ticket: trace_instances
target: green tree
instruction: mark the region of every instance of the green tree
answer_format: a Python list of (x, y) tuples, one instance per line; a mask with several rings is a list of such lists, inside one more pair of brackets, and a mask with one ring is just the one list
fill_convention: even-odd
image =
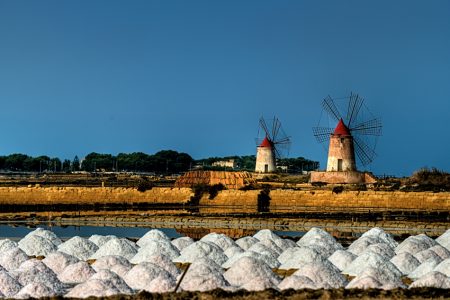
[(72, 171), (79, 171), (81, 166), (80, 165), (80, 161), (77, 155), (76, 155), (73, 160), (71, 165)]

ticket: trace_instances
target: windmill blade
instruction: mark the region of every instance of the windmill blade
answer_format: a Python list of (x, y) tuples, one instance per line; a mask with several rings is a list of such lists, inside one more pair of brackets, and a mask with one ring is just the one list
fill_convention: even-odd
[(327, 113), (337, 121), (338, 121), (341, 119), (341, 115), (335, 104), (333, 100), (330, 96), (328, 96), (323, 100), (322, 105), (325, 111), (327, 111)]
[(376, 154), (373, 149), (368, 146), (363, 140), (357, 137), (353, 137), (354, 143), (355, 152), (362, 165), (365, 166), (371, 163), (376, 155)]
[(287, 143), (274, 145), (273, 149), (275, 154), (278, 159), (286, 157), (289, 155), (290, 145), (291, 145), (290, 141)]
[(268, 128), (266, 123), (264, 119), (264, 118), (261, 117), (259, 123), (260, 123), (260, 127), (264, 130), (265, 134), (265, 136), (270, 138), (270, 136)]
[(348, 105), (347, 116), (347, 125), (348, 127), (352, 127), (353, 122), (356, 120), (364, 101), (364, 99), (357, 94), (355, 94), (351, 93)]
[(291, 142), (291, 141), (290, 137), (286, 136), (286, 137), (279, 139), (272, 143), (275, 145), (288, 144), (292, 143)]
[(382, 134), (382, 125), (381, 121), (377, 118), (372, 119), (358, 124), (351, 128), (349, 128), (352, 134), (355, 133), (361, 135), (366, 135), (381, 136)]
[(313, 134), (318, 142), (320, 143), (324, 143), (329, 141), (330, 137), (334, 130), (333, 128), (325, 127), (313, 127), (312, 130), (313, 130)]
[(278, 118), (274, 117), (273, 122), (272, 129), (272, 133), (271, 140), (274, 142), (278, 134), (280, 129), (281, 129), (281, 123)]

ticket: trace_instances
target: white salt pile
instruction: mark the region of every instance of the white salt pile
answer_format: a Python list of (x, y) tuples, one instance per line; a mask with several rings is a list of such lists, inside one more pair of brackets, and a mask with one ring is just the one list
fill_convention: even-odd
[(200, 239), (200, 241), (213, 243), (219, 247), (224, 251), (228, 249), (229, 247), (236, 246), (236, 243), (230, 238), (224, 234), (213, 233), (209, 233)]
[(22, 287), (22, 285), (15, 279), (5, 270), (0, 270), (0, 293), (4, 295), (4, 296), (8, 298), (12, 298), (13, 296), (19, 292)]
[(181, 251), (186, 247), (195, 242), (194, 241), (192, 238), (188, 237), (182, 237), (172, 240), (171, 243), (180, 251)]
[(435, 257), (427, 260), (421, 264), (413, 271), (409, 274), (408, 275), (409, 278), (414, 279), (418, 279), (425, 275), (427, 273), (433, 271), (434, 268), (442, 262), (442, 258), (441, 260), (440, 257)]
[(442, 258), (432, 250), (429, 250), (432, 248), (427, 248), (429, 249), (423, 250), (414, 254), (415, 257), (421, 264), (429, 259), (435, 259), (433, 260), (441, 259), (442, 261)]
[(407, 275), (409, 274), (417, 268), (420, 264), (420, 263), (413, 255), (408, 252), (405, 252), (398, 254), (395, 256), (390, 260), (402, 273), (402, 274)]
[(243, 249), (237, 245), (230, 247), (226, 250), (225, 249), (224, 253), (228, 258), (230, 258), (238, 254), (246, 252)]
[[(274, 289), (281, 281), (277, 275), (273, 273), (272, 269), (266, 264), (260, 260), (252, 257), (242, 257), (237, 261), (224, 273), (224, 277), (230, 284), (235, 286), (240, 287), (249, 282), (252, 282), (256, 285), (258, 281), (269, 282), (271, 283)], [(248, 285), (244, 288), (248, 290), (253, 290), (251, 285)], [(257, 286), (254, 287), (257, 289)]]
[(138, 251), (138, 247), (133, 242), (123, 238), (111, 238), (98, 249), (89, 259), (97, 259), (104, 256), (115, 255), (122, 256), (129, 260), (135, 256)]
[(402, 273), (401, 273), (394, 264), (387, 260), (382, 256), (376, 253), (370, 252), (361, 255), (351, 262), (349, 266), (342, 271), (343, 274), (347, 274), (351, 276), (357, 276), (367, 268), (372, 267), (376, 269), (381, 268), (387, 268), (390, 272), (397, 273), (400, 277)]
[(38, 235), (29, 235), (24, 238), (20, 240), (18, 244), (20, 249), (22, 249), (27, 255), (32, 256), (45, 256), (57, 250), (57, 246), (53, 244), (50, 240)]
[[(267, 240), (263, 242), (259, 242), (255, 244), (248, 249), (248, 251), (252, 251), (263, 255), (272, 256), (276, 258), (277, 257), (282, 253), (281, 249), (272, 241), (268, 240), (267, 242)], [(270, 246), (270, 243), (274, 243), (272, 244)], [(266, 245), (269, 244), (269, 246)]]
[(402, 274), (398, 270), (387, 267), (387, 265), (383, 265), (376, 268), (372, 267), (368, 267), (362, 271), (359, 275), (354, 278), (358, 279), (366, 277), (371, 277), (375, 279), (382, 284), (380, 288), (386, 289), (399, 288), (403, 288), (405, 287), (403, 283), (401, 278)]
[(446, 289), (450, 289), (450, 278), (440, 272), (436, 271), (432, 271), (427, 273), (412, 283), (409, 287), (410, 288), (425, 287), (430, 287)]
[(58, 246), (63, 243), (62, 242), (60, 238), (53, 232), (42, 228), (38, 228), (28, 234), (23, 238), (25, 238), (29, 236), (40, 236), (51, 241), (55, 246)]
[(66, 253), (71, 255), (81, 260), (87, 260), (91, 256), (98, 250), (98, 246), (90, 240), (77, 236), (75, 236), (65, 242), (58, 247), (58, 251)]
[(381, 241), (381, 243), (387, 244), (390, 248), (395, 249), (398, 245), (398, 243), (394, 240), (393, 236), (385, 232), (382, 228), (376, 227), (375, 227), (364, 233), (361, 237), (374, 237)]
[[(174, 259), (180, 256), (180, 253), (176, 247), (168, 241), (163, 239), (164, 240), (149, 240), (137, 251), (136, 255), (131, 258), (130, 262), (134, 264), (140, 264), (138, 263), (149, 261), (150, 257), (157, 255), (164, 255), (170, 258), (170, 259)], [(187, 249), (187, 246), (183, 251)]]
[[(272, 241), (279, 247), (283, 250), (293, 246), (291, 242), (280, 237), (276, 234), (270, 230), (266, 229), (262, 229), (252, 236), (260, 241), (270, 240)], [(241, 247), (244, 249), (242, 246)]]
[(198, 241), (185, 248), (181, 251), (181, 255), (173, 260), (174, 262), (187, 263), (192, 263), (201, 258), (205, 257), (209, 258), (214, 261), (218, 264), (221, 265), (228, 260), (227, 256), (223, 252), (221, 248), (214, 244), (209, 242)]
[(291, 253), (290, 258), (286, 259), (284, 263), (279, 266), (279, 268), (284, 270), (293, 269), (299, 269), (304, 265), (310, 263), (323, 261), (324, 259), (320, 253), (315, 249), (307, 247), (299, 247), (295, 252)]
[(173, 278), (177, 278), (181, 273), (181, 272), (175, 265), (169, 257), (162, 254), (156, 254), (147, 258), (147, 262), (153, 263), (154, 264), (160, 267), (170, 273), (173, 277)]
[(45, 284), (41, 282), (34, 282), (28, 284), (21, 289), (14, 297), (14, 298), (21, 299), (38, 298), (49, 297), (53, 297), (58, 295), (58, 293), (53, 290), (48, 286)]
[(109, 270), (115, 273), (121, 277), (125, 276), (126, 273), (132, 268), (132, 264), (125, 258), (122, 256), (108, 255), (110, 256), (104, 256), (96, 260), (91, 266), (97, 273), (101, 270)]
[(28, 256), (26, 255), (24, 251), (19, 248), (14, 248), (2, 253), (0, 253), (0, 265), (5, 269), (8, 271), (16, 269), (24, 262), (28, 260)]
[(438, 264), (433, 270), (436, 271), (443, 273), (445, 275), (450, 277), (450, 258), (447, 258)]
[(209, 259), (202, 258), (191, 264), (182, 281), (180, 285), (181, 289), (187, 291), (203, 291), (201, 292), (217, 289), (223, 289), (229, 286), (228, 282), (227, 282), (223, 276), (223, 271), (219, 266)]
[(123, 279), (131, 288), (139, 290), (145, 290), (152, 293), (161, 293), (166, 292), (173, 291), (176, 285), (176, 281), (171, 274), (162, 268), (152, 263), (147, 262), (143, 262), (135, 266), (129, 271), (126, 274)]
[(437, 244), (436, 241), (435, 241), (424, 234), (418, 234), (420, 235), (411, 236), (406, 239), (395, 248), (395, 252), (398, 254), (404, 252), (408, 252), (412, 254), (415, 254), (419, 252), (427, 249)]
[(46, 266), (43, 262), (36, 259), (31, 259), (22, 263), (19, 268), (14, 271), (14, 275), (17, 281), (24, 287), (29, 284), (40, 283), (44, 284), (51, 289), (52, 293), (60, 295), (64, 293), (65, 287), (59, 280), (57, 276), (50, 268)]
[(75, 257), (71, 255), (61, 252), (57, 251), (50, 254), (42, 260), (43, 263), (47, 265), (50, 269), (58, 275), (59, 274), (68, 266), (72, 264), (77, 263), (79, 260)]
[(18, 248), (18, 246), (17, 242), (13, 241), (9, 239), (3, 239), (1, 240), (0, 241), (0, 253), (2, 253), (10, 250), (14, 248)]
[(286, 261), (290, 259), (295, 252), (299, 249), (301, 248), (297, 246), (296, 247), (292, 247), (285, 250), (277, 257), (277, 259), (280, 263), (281, 264), (285, 263)]
[(329, 258), (328, 256), (328, 260), (341, 271), (348, 267), (350, 264), (357, 256), (352, 253), (345, 250), (336, 250)]
[(384, 241), (382, 239), (376, 236), (363, 236), (365, 237), (361, 237), (354, 241), (352, 243), (348, 248), (347, 251), (348, 251), (358, 256), (363, 253), (366, 249), (368, 247), (371, 245), (381, 243)]
[(236, 244), (244, 250), (248, 250), (251, 246), (259, 242), (259, 240), (258, 239), (253, 237), (254, 236), (245, 236), (247, 237), (243, 237), (235, 241)]
[(441, 257), (444, 260), (448, 258), (450, 258), (450, 251), (446, 248), (440, 245), (436, 245), (428, 249), (431, 250)]
[(105, 235), (107, 236), (100, 235), (96, 235), (96, 234), (89, 237), (90, 242), (91, 241), (99, 247), (99, 248), (105, 244), (105, 243), (114, 238), (118, 238), (116, 236), (112, 235)]
[(375, 253), (383, 257), (387, 260), (389, 260), (396, 255), (395, 251), (387, 244), (383, 243), (375, 243), (377, 244), (372, 244), (367, 247), (360, 255), (364, 254), (368, 252)]
[(450, 229), (447, 230), (447, 231), (437, 238), (436, 239), (435, 241), (439, 243), (442, 246), (449, 250), (450, 250)]
[(318, 262), (310, 263), (303, 265), (301, 269), (297, 270), (293, 275), (300, 277), (308, 277), (314, 284), (315, 288), (325, 288), (327, 289), (344, 287), (347, 283), (346, 278), (341, 274), (339, 269), (335, 267), (332, 263), (327, 260)]
[(323, 230), (319, 228), (313, 227), (297, 242), (297, 246), (303, 247), (301, 246), (313, 248), (319, 252), (325, 258), (329, 256), (337, 250), (342, 250), (343, 248), (330, 234)]
[(83, 261), (79, 261), (79, 262), (70, 265), (65, 268), (58, 276), (58, 278), (61, 282), (71, 284), (76, 284), (81, 283), (85, 281), (89, 278), (96, 273), (94, 270), (87, 262)]
[(260, 260), (267, 264), (270, 268), (278, 268), (280, 265), (280, 263), (275, 256), (268, 254), (262, 254), (249, 250), (246, 251), (241, 253), (238, 253), (231, 257), (224, 263), (222, 265), (223, 268), (227, 269), (231, 267), (234, 263), (243, 257), (252, 257)]
[(268, 289), (276, 289), (277, 287), (270, 278), (264, 277), (260, 278), (253, 278), (248, 281), (242, 285), (241, 284), (240, 289), (243, 289), (249, 291), (262, 291)]
[(165, 233), (157, 229), (153, 229), (153, 230), (148, 231), (145, 235), (140, 238), (136, 243), (139, 247), (144, 247), (147, 242), (157, 240), (165, 240), (170, 242), (170, 240)]
[(381, 289), (383, 288), (383, 284), (374, 278), (370, 276), (366, 276), (364, 277), (356, 277), (350, 281), (346, 287), (344, 288), (349, 289)]
[(70, 298), (77, 298), (100, 297), (108, 297), (114, 295), (121, 294), (118, 288), (114, 286), (114, 284), (110, 281), (101, 280), (97, 279), (93, 279), (77, 285), (69, 292), (64, 296)]
[(91, 277), (87, 280), (101, 280), (106, 281), (110, 283), (116, 287), (119, 290), (120, 294), (133, 294), (133, 291), (120, 276), (113, 272), (108, 270), (100, 270), (100, 271), (96, 273)]
[(278, 288), (282, 290), (291, 289), (299, 290), (300, 289), (317, 289), (317, 288), (313, 281), (309, 278), (305, 276), (300, 276), (292, 275), (287, 277), (286, 277), (282, 280), (278, 286)]

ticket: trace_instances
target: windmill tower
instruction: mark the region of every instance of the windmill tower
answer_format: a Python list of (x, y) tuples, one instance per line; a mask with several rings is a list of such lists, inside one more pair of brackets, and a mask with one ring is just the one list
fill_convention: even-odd
[[(341, 183), (349, 183), (349, 181), (361, 181), (364, 173), (357, 174), (357, 165), (365, 167), (371, 163), (376, 155), (374, 149), (375, 149), (377, 137), (382, 135), (382, 125), (380, 120), (372, 116), (364, 104), (364, 99), (358, 95), (351, 93), (349, 97), (333, 99), (329, 96), (322, 101), (322, 106), (332, 121), (337, 122), (336, 127), (313, 127), (313, 133), (319, 143), (328, 144), (327, 172), (347, 172), (347, 174), (339, 177), (339, 174), (330, 175), (316, 174), (310, 178), (312, 182), (316, 176), (322, 175), (321, 180), (325, 182), (330, 181), (334, 183), (331, 177), (340, 178)], [(338, 100), (343, 100), (339, 104)]]
[(281, 122), (275, 116), (271, 122), (267, 123), (265, 119), (261, 117), (259, 121), (259, 126), (257, 142), (257, 148), (255, 172), (262, 173), (270, 173), (276, 171), (277, 168), (276, 161), (281, 158), (289, 151), (290, 143), (291, 143), (290, 138), (284, 132), (281, 126)]

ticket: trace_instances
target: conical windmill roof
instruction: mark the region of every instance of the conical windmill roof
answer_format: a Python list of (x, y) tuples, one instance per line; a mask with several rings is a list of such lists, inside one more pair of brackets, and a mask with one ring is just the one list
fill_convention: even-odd
[(343, 118), (341, 118), (338, 123), (335, 129), (333, 134), (335, 135), (350, 136), (351, 136), (351, 134), (348, 128), (344, 123), (342, 119)]
[(266, 137), (265, 137), (259, 146), (260, 147), (272, 148), (272, 144), (268, 138)]

